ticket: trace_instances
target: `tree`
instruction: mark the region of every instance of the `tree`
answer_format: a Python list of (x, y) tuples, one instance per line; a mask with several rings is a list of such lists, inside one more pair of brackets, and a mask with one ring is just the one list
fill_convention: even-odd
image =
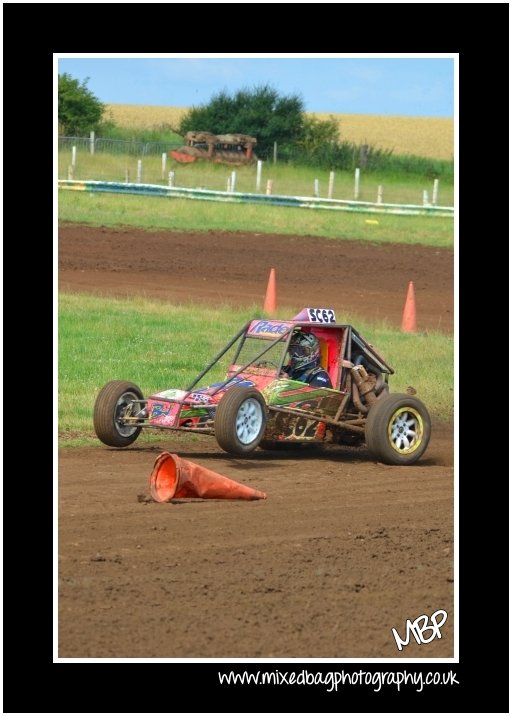
[(88, 77), (82, 82), (73, 78), (67, 73), (62, 73), (58, 79), (58, 120), (64, 134), (71, 136), (87, 135), (91, 130), (96, 130), (101, 120), (105, 107), (87, 87)]
[(259, 157), (267, 158), (271, 155), (274, 142), (281, 146), (292, 145), (302, 137), (304, 122), (304, 106), (302, 98), (298, 95), (281, 96), (277, 90), (267, 84), (250, 89), (240, 89), (232, 97), (224, 90), (213, 96), (208, 104), (193, 108), (184, 115), (179, 126), (179, 132), (183, 135), (190, 131), (206, 131), (216, 134), (241, 133), (254, 136), (258, 142), (256, 150)]

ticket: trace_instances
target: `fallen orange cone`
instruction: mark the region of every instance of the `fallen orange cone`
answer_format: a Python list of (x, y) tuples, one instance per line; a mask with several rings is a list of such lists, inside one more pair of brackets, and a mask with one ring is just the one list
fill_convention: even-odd
[(414, 287), (413, 281), (409, 281), (408, 290), (404, 307), (401, 326), (401, 330), (404, 332), (414, 332), (417, 330), (416, 317), (416, 311)]
[(263, 311), (269, 313), (273, 313), (277, 310), (276, 289), (276, 282), (275, 269), (271, 268), (264, 302)]
[(246, 500), (267, 499), (265, 493), (241, 484), (215, 472), (194, 463), (181, 459), (178, 455), (163, 451), (156, 459), (149, 481), (151, 496), (157, 502), (167, 502), (179, 498), (225, 499), (241, 499)]

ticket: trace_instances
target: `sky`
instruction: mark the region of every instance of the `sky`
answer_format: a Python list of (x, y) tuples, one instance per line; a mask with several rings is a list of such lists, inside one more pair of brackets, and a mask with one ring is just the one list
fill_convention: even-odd
[(164, 57), (138, 56), (117, 57), (113, 56), (61, 56), (57, 57), (59, 74), (65, 72), (82, 81), (88, 78), (87, 86), (102, 103), (191, 107), (208, 103), (213, 95), (225, 89), (230, 95), (238, 89), (270, 84), (282, 95), (298, 94), (303, 98), (305, 111), (356, 114), (377, 114), (452, 118), (454, 113), (454, 59), (450, 57), (420, 56), (345, 57), (225, 56), (168, 56)]

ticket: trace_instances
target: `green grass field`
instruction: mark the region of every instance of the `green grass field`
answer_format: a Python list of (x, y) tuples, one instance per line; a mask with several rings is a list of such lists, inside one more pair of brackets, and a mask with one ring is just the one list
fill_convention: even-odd
[[(262, 314), (258, 307), (240, 309), (187, 305), (176, 306), (139, 297), (125, 300), (119, 300), (73, 294), (59, 294), (59, 365), (58, 370), (59, 392), (59, 443), (64, 446), (99, 444), (93, 433), (92, 416), (96, 394), (106, 382), (116, 379), (129, 380), (139, 385), (145, 395), (170, 387), (185, 387), (248, 319)], [(354, 315), (346, 318), (376, 347), (395, 369), (396, 374), (389, 379), (392, 392), (402, 392), (412, 384), (434, 418), (451, 421), (453, 415), (453, 337), (436, 333), (412, 335), (397, 332), (384, 323), (371, 325)], [(173, 433), (143, 432), (139, 440), (168, 440), (172, 445)], [(279, 317), (290, 317), (292, 308), (281, 307)]]
[(205, 231), (210, 230), (258, 232), (368, 241), (374, 243), (420, 244), (443, 248), (453, 248), (453, 219), (430, 216), (402, 216), (384, 215), (377, 218), (373, 215), (335, 211), (233, 204), (161, 197), (107, 194), (59, 190), (59, 217), (61, 221), (89, 224), (97, 226), (117, 226), (124, 225), (150, 229), (161, 229), (187, 231)]

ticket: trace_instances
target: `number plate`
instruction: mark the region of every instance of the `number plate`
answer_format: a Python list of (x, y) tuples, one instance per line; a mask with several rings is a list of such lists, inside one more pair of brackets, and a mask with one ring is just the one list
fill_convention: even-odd
[(308, 308), (307, 310), (310, 322), (327, 323), (336, 323), (336, 319), (334, 311), (332, 309), (324, 308)]

